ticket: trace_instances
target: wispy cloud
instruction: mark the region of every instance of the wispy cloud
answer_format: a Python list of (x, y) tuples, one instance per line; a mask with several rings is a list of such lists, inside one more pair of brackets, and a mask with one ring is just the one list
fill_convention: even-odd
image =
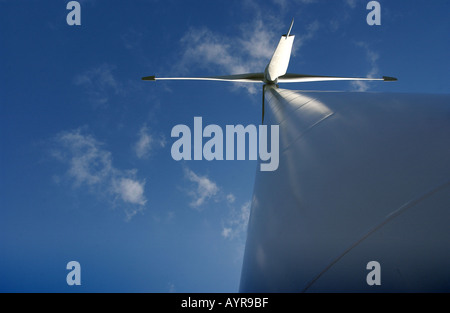
[(230, 203), (230, 204), (235, 202), (235, 196), (233, 194), (229, 193), (226, 197), (227, 202)]
[(130, 28), (126, 30), (120, 35), (120, 37), (125, 48), (129, 50), (141, 50), (142, 42), (144, 36), (142, 32), (138, 31), (133, 28)]
[(148, 156), (150, 151), (152, 142), (153, 140), (151, 136), (148, 132), (146, 127), (142, 127), (139, 133), (139, 138), (135, 145), (135, 151), (138, 158), (143, 158)]
[(157, 135), (151, 134), (149, 129), (145, 123), (141, 128), (138, 134), (138, 139), (134, 146), (134, 150), (137, 157), (141, 159), (148, 158), (151, 152), (155, 147), (159, 147), (164, 148), (166, 144), (166, 138), (162, 135)]
[[(193, 68), (197, 68), (203, 71), (209, 75), (213, 73), (217, 75), (236, 74), (255, 72), (262, 72), (265, 66), (269, 61), (275, 47), (277, 34), (270, 27), (264, 27), (262, 19), (257, 19), (250, 25), (242, 25), (240, 28), (240, 36), (229, 37), (220, 33), (214, 32), (206, 27), (188, 29), (180, 41), (184, 51), (178, 63), (176, 65), (177, 70), (186, 73)], [(234, 86), (245, 88), (249, 93), (254, 94), (259, 90), (252, 84), (243, 84), (236, 83)]]
[(296, 41), (295, 39), (296, 44), (294, 44), (292, 53), (295, 55), (305, 43), (315, 37), (317, 33), (320, 28), (320, 23), (316, 20), (306, 26), (306, 29), (304, 33), (297, 36), (296, 37)]
[(83, 72), (76, 76), (73, 81), (75, 85), (82, 87), (92, 103), (97, 106), (107, 106), (108, 102), (110, 99), (111, 95), (117, 95), (122, 93), (124, 89), (121, 83), (117, 79), (113, 73), (116, 67), (108, 64), (103, 64)]
[[(367, 72), (367, 77), (373, 78), (377, 76), (379, 76), (379, 68), (377, 62), (379, 58), (379, 54), (370, 48), (370, 47), (367, 43), (363, 42), (358, 42), (355, 44), (359, 47), (363, 48), (365, 51), (366, 58), (370, 65), (370, 69), (368, 73)], [(361, 92), (367, 91), (370, 87), (369, 88), (369, 83), (364, 81), (354, 81), (350, 83), (356, 91), (363, 91)]]
[[(178, 63), (174, 66), (176, 72), (184, 74), (189, 73), (194, 68), (199, 69), (208, 75), (215, 75), (237, 74), (257, 72), (263, 72), (271, 57), (279, 40), (282, 30), (270, 27), (260, 18), (256, 18), (251, 23), (247, 23), (239, 26), (240, 31), (238, 36), (229, 37), (220, 33), (214, 32), (206, 27), (188, 29), (180, 41), (183, 52)], [(298, 35), (294, 44), (293, 55), (300, 49), (305, 42), (313, 38), (321, 25), (316, 21), (307, 25), (302, 35)], [(245, 88), (250, 94), (254, 94), (260, 90), (253, 84), (234, 83), (234, 86)]]
[(129, 219), (137, 213), (143, 210), (147, 201), (144, 194), (145, 180), (137, 180), (136, 170), (121, 170), (113, 166), (111, 152), (105, 149), (103, 144), (95, 139), (92, 135), (86, 133), (85, 129), (80, 128), (75, 130), (62, 132), (57, 135), (54, 140), (56, 146), (52, 151), (52, 155), (68, 167), (66, 175), (72, 180), (75, 188), (83, 186), (87, 186), (90, 191), (99, 195), (110, 197), (113, 203), (119, 202), (124, 209), (127, 219)]
[(249, 201), (245, 203), (238, 209), (233, 208), (233, 209), (230, 213), (230, 217), (226, 220), (222, 229), (222, 236), (227, 239), (245, 239), (247, 228), (250, 211), (251, 206), (251, 202)]
[(169, 282), (168, 285), (168, 292), (171, 293), (175, 293), (176, 291), (175, 285), (173, 283)]
[(295, 1), (289, 0), (272, 0), (272, 2), (280, 6), (281, 10), (284, 12), (291, 8), (291, 4), (295, 6), (297, 6), (300, 4), (309, 4), (317, 2), (319, 0), (293, 0)]
[(198, 175), (191, 170), (185, 167), (185, 176), (189, 181), (193, 183), (194, 187), (188, 191), (189, 195), (193, 198), (192, 202), (190, 204), (191, 207), (199, 209), (206, 201), (218, 195), (219, 189), (216, 183), (211, 180), (206, 176), (202, 176)]
[(234, 194), (229, 192), (225, 193), (221, 187), (209, 177), (200, 175), (185, 167), (184, 170), (185, 178), (193, 184), (187, 192), (193, 199), (190, 203), (190, 207), (200, 210), (203, 205), (207, 204), (209, 200), (213, 200), (216, 205), (220, 205), (226, 209), (222, 224), (219, 229), (221, 234), (224, 239), (231, 240), (238, 244), (239, 256), (242, 254), (247, 232), (247, 227), (251, 205), (251, 200), (239, 206), (236, 202), (236, 198)]
[(144, 187), (145, 183), (140, 182), (136, 180), (128, 178), (122, 178), (117, 179), (113, 179), (112, 182), (114, 188), (114, 192), (121, 196), (122, 200), (127, 203), (129, 203), (141, 205), (145, 205), (146, 201), (144, 195)]
[(356, 1), (358, 0), (345, 0), (345, 2), (350, 8), (354, 9), (356, 6)]

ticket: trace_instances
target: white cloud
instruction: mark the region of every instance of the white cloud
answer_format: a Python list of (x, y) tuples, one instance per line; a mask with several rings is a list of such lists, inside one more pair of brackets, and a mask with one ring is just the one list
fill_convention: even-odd
[(235, 196), (234, 195), (230, 193), (230, 195), (229, 193), (226, 197), (227, 202), (231, 204), (232, 202), (233, 204), (235, 200)]
[(156, 146), (161, 147), (161, 148), (165, 147), (166, 143), (165, 137), (163, 135), (157, 136), (151, 134), (147, 126), (143, 125), (140, 130), (138, 136), (139, 136), (138, 140), (134, 146), (134, 149), (137, 157), (141, 159), (149, 157), (151, 150)]
[(256, 19), (252, 25), (245, 25), (241, 26), (241, 37), (237, 39), (237, 50), (243, 53), (242, 58), (246, 59), (250, 56), (251, 60), (251, 67), (259, 71), (263, 70), (269, 61), (279, 40), (280, 34), (274, 30), (269, 30), (261, 19)]
[(168, 285), (168, 292), (171, 293), (175, 293), (176, 291), (175, 285), (173, 283), (169, 282)]
[(131, 50), (141, 50), (141, 44), (144, 37), (143, 33), (132, 28), (130, 28), (126, 30), (120, 35), (120, 37), (126, 49)]
[(185, 168), (185, 177), (196, 185), (194, 189), (190, 190), (189, 193), (194, 200), (189, 205), (194, 208), (198, 208), (204, 204), (207, 200), (217, 195), (219, 191), (219, 187), (212, 181), (208, 177), (204, 176), (200, 176), (196, 174), (191, 170)]
[(229, 219), (225, 222), (225, 226), (222, 229), (222, 233), (221, 233), (224, 238), (231, 239), (239, 238), (240, 239), (244, 239), (247, 229), (248, 221), (250, 213), (251, 204), (250, 200), (241, 206), (239, 210), (233, 209), (231, 212)]
[(305, 31), (299, 35), (296, 36), (296, 38), (295, 43), (293, 47), (292, 54), (295, 55), (304, 44), (315, 37), (317, 33), (320, 28), (320, 23), (316, 20), (307, 25), (306, 27), (306, 31)]
[[(368, 61), (370, 65), (370, 69), (368, 73), (367, 72), (367, 77), (373, 78), (377, 76), (379, 76), (379, 68), (377, 62), (379, 58), (379, 54), (371, 49), (369, 45), (367, 43), (363, 42), (358, 42), (355, 44), (359, 47), (363, 48), (365, 51), (366, 58)], [(351, 82), (352, 87), (353, 85), (354, 90), (363, 92), (368, 91), (370, 87), (368, 82), (364, 81), (355, 81)]]
[[(263, 72), (276, 46), (278, 34), (268, 27), (264, 27), (264, 23), (261, 19), (257, 19), (250, 25), (242, 25), (240, 28), (240, 37), (229, 37), (212, 31), (205, 27), (199, 28), (190, 28), (184, 35), (180, 41), (183, 47), (184, 52), (175, 67), (179, 71), (186, 73), (191, 68), (200, 68), (207, 75), (217, 75), (238, 74), (254, 72)], [(249, 93), (253, 94), (260, 90), (253, 84), (234, 83), (235, 86), (245, 88)]]
[(73, 181), (75, 187), (87, 186), (91, 192), (110, 196), (114, 202), (119, 198), (125, 207), (125, 211), (128, 219), (143, 209), (147, 201), (144, 194), (145, 180), (139, 181), (136, 177), (136, 170), (122, 170), (115, 168), (112, 164), (112, 158), (111, 153), (103, 147), (103, 144), (98, 141), (90, 134), (86, 134), (84, 130), (80, 128), (75, 130), (59, 133), (55, 138), (56, 148), (52, 151), (52, 155), (60, 161), (68, 166), (66, 175)]
[[(229, 37), (212, 31), (205, 27), (188, 29), (180, 41), (183, 47), (183, 53), (179, 61), (175, 66), (177, 72), (189, 73), (191, 68), (196, 68), (200, 69), (207, 75), (218, 75), (237, 74), (257, 72), (263, 72), (271, 57), (277, 45), (282, 32), (287, 30), (282, 30), (267, 26), (267, 21), (258, 18), (249, 23), (240, 26), (239, 36)], [(293, 49), (293, 56), (301, 48), (303, 44), (314, 37), (321, 26), (318, 21), (314, 21), (306, 26), (302, 33), (298, 30), (299, 35), (296, 38)], [(258, 85), (241, 83), (235, 83), (234, 86), (245, 88), (251, 95), (259, 92)]]
[(231, 228), (223, 227), (222, 233), (221, 233), (224, 238), (229, 238), (231, 236), (232, 230)]
[(75, 181), (76, 186), (79, 186), (83, 184), (94, 185), (106, 179), (113, 170), (111, 163), (111, 153), (102, 149), (102, 144), (90, 135), (82, 134), (81, 128), (71, 132), (63, 132), (57, 135), (56, 139), (59, 144), (61, 149), (53, 151), (53, 155), (62, 161), (69, 163), (69, 168), (68, 173)]
[(114, 181), (114, 189), (116, 193), (120, 195), (123, 201), (134, 204), (145, 205), (146, 202), (144, 194), (144, 188), (145, 182), (139, 182), (135, 180), (128, 178), (121, 178)]
[(143, 126), (140, 130), (139, 134), (139, 138), (136, 144), (135, 145), (135, 151), (138, 158), (143, 158), (148, 156), (151, 148), (152, 141), (153, 141), (152, 137), (148, 132), (147, 126)]
[(279, 5), (282, 11), (284, 12), (287, 10), (291, 9), (292, 8), (288, 6), (293, 3), (296, 6), (298, 6), (298, 4), (309, 4), (317, 2), (317, 0), (294, 0), (296, 1), (288, 0), (272, 0), (275, 4)]
[(354, 9), (356, 6), (356, 0), (345, 0), (346, 3), (349, 7), (350, 5), (350, 8)]
[(124, 88), (114, 75), (115, 66), (107, 64), (103, 64), (93, 68), (78, 75), (74, 78), (74, 84), (83, 87), (91, 102), (98, 106), (106, 106), (112, 94), (113, 95), (117, 95), (123, 93)]
[[(212, 200), (216, 203), (226, 204), (225, 207), (229, 209), (222, 223), (220, 231), (222, 237), (226, 239), (235, 241), (238, 245), (238, 259), (241, 259), (241, 255), (243, 251), (247, 231), (247, 227), (250, 213), (251, 201), (246, 202), (239, 207), (236, 204), (236, 197), (231, 193), (224, 193), (222, 189), (218, 187), (218, 185), (206, 176), (200, 176), (188, 168), (184, 168), (186, 178), (193, 183), (193, 187), (187, 192), (193, 199), (190, 204), (191, 207), (198, 209), (209, 200)], [(256, 203), (256, 199), (252, 202)]]

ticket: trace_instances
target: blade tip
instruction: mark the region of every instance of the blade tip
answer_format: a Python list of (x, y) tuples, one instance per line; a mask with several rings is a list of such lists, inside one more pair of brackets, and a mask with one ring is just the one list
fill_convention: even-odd
[(286, 35), (282, 35), (287, 37), (286, 38), (290, 37), (290, 33), (292, 29), (294, 21), (294, 18), (293, 18), (290, 25), (288, 32), (287, 31)]
[(397, 81), (398, 79), (394, 77), (383, 76), (383, 80), (386, 81)]

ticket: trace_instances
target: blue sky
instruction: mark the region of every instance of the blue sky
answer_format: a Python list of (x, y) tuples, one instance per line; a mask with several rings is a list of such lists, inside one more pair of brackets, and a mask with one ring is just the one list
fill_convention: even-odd
[[(1, 0), (0, 5), (0, 214), (0, 292), (234, 292), (238, 290), (247, 225), (257, 161), (174, 161), (171, 156), (171, 129), (179, 123), (193, 127), (194, 116), (202, 116), (204, 125), (258, 125), (261, 117), (261, 87), (217, 82), (142, 82), (141, 76), (209, 76), (263, 71), (281, 35), (287, 31), (291, 19), (296, 18), (292, 33), (296, 36), (289, 68), (290, 73), (349, 76), (394, 76), (400, 79), (395, 83), (374, 82), (359, 84), (344, 82), (295, 84), (281, 86), (289, 89), (395, 92), (449, 93), (450, 79), (450, 3), (446, 0), (381, 1), (381, 26), (368, 26), (366, 0), (180, 1), (111, 1), (91, 0), (81, 1), (81, 26), (67, 26), (67, 1), (17, 1)], [(66, 264), (73, 259), (81, 264), (81, 286), (68, 286)]]

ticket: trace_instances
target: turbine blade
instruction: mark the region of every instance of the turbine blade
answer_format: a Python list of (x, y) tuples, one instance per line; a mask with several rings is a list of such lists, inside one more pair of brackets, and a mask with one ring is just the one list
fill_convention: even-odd
[(291, 31), (293, 26), (294, 20), (294, 18), (293, 18), (290, 25), (289, 29), (286, 35), (286, 37), (289, 37)]
[(262, 126), (264, 123), (265, 107), (265, 85), (266, 87), (265, 83), (263, 86), (262, 93), (262, 124), (261, 122)]
[(398, 79), (391, 77), (384, 76), (381, 78), (372, 78), (368, 77), (364, 78), (358, 77), (347, 77), (325, 76), (310, 75), (294, 74), (286, 74), (279, 77), (278, 80), (279, 83), (285, 83), (308, 82), (331, 81), (395, 81)]
[(281, 77), (281, 76), (286, 74), (290, 59), (293, 44), (295, 36), (293, 35), (283, 35), (280, 40), (275, 51), (274, 52), (270, 61), (266, 68), (266, 78), (268, 82), (275, 82), (277, 78)]
[(245, 74), (230, 75), (222, 76), (200, 77), (161, 77), (150, 76), (144, 77), (141, 79), (145, 81), (168, 80), (195, 80), (218, 81), (242, 82), (260, 83), (264, 81), (264, 73), (249, 73)]

